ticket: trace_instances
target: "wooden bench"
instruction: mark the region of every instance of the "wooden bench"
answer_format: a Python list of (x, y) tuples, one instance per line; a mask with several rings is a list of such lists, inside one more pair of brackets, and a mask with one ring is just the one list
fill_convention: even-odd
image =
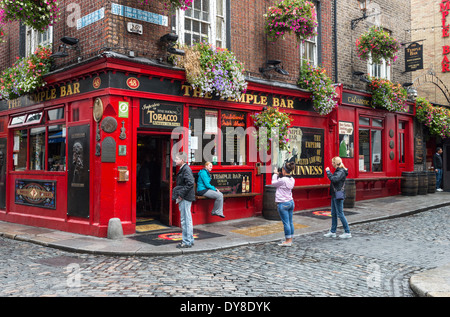
[(321, 184), (317, 185), (310, 185), (294, 186), (293, 190), (304, 190), (306, 191), (307, 199), (309, 199), (310, 193), (312, 190), (323, 189), (328, 189), (330, 188), (330, 184)]
[(404, 178), (401, 176), (394, 176), (392, 177), (382, 177), (362, 178), (355, 178), (355, 183), (358, 182), (365, 182), (365, 189), (370, 189), (369, 187), (373, 188), (376, 182), (379, 181), (383, 183), (383, 186), (385, 186), (387, 181), (394, 180), (401, 180)]

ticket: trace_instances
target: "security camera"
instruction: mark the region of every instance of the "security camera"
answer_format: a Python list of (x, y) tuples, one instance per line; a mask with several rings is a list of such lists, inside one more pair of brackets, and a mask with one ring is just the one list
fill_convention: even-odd
[(176, 42), (178, 39), (178, 35), (174, 33), (169, 33), (167, 34), (166, 34), (160, 38), (160, 41), (163, 42)]
[(78, 44), (79, 40), (79, 39), (71, 37), (65, 36), (60, 39), (64, 44), (66, 44), (72, 46)]

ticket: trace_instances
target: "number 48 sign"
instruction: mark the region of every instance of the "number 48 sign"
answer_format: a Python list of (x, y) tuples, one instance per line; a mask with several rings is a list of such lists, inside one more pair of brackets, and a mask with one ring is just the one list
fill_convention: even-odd
[(129, 108), (129, 104), (128, 102), (120, 101), (118, 106), (119, 110), (119, 117), (122, 118), (128, 118)]

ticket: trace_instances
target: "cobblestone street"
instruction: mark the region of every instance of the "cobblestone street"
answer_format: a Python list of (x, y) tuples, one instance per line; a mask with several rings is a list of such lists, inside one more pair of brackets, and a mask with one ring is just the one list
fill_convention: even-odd
[(175, 256), (153, 257), (112, 257), (70, 253), (14, 240), (0, 238), (0, 277), (1, 283), (0, 296), (237, 296), (390, 296), (409, 297), (414, 296), (408, 285), (410, 275), (448, 263), (450, 259), (450, 208), (446, 207), (406, 217), (351, 226), (353, 238), (348, 240), (328, 239), (317, 233), (296, 237), (292, 248), (280, 248), (273, 242), (213, 252)]

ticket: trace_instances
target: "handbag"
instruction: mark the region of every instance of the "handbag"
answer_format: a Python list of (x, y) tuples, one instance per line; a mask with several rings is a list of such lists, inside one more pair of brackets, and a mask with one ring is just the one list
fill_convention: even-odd
[(345, 196), (345, 182), (344, 184), (341, 189), (342, 190), (336, 190), (333, 184), (331, 184), (334, 190), (335, 194), (335, 199), (338, 200), (344, 200)]

